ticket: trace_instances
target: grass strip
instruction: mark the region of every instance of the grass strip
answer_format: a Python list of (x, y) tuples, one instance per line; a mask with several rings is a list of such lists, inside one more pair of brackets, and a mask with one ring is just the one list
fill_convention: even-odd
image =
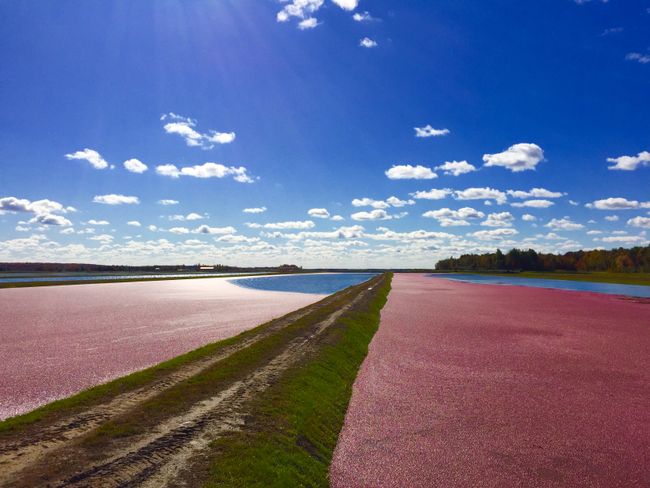
[(328, 470), (351, 395), (353, 382), (368, 350), (368, 346), (379, 325), (381, 311), (390, 290), (390, 275), (385, 275), (372, 294), (344, 315), (323, 334), (321, 347), (313, 354), (296, 363), (273, 385), (254, 400), (252, 411), (244, 428), (214, 441), (211, 446), (214, 453), (204, 486), (209, 488), (224, 487), (325, 487), (329, 485)]

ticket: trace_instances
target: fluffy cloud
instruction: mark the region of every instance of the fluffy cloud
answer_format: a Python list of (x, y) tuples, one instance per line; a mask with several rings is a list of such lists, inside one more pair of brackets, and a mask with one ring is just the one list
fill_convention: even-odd
[(102, 157), (97, 151), (90, 149), (86, 148), (81, 151), (77, 151), (73, 153), (67, 154), (64, 156), (69, 160), (85, 160), (91, 164), (95, 169), (105, 169), (109, 167), (109, 164)]
[(328, 210), (324, 208), (313, 208), (308, 210), (308, 215), (312, 217), (326, 219), (330, 217), (330, 214)]
[(450, 134), (450, 130), (446, 128), (440, 129), (434, 129), (431, 125), (427, 125), (423, 127), (414, 127), (416, 137), (421, 138), (438, 137)]
[(509, 147), (508, 149), (500, 153), (492, 154), (483, 154), (483, 160), (486, 167), (497, 166), (503, 167), (511, 171), (516, 172), (535, 169), (538, 163), (544, 160), (544, 154), (542, 148), (535, 144), (529, 143), (520, 143)]
[(637, 156), (622, 156), (615, 158), (606, 158), (608, 163), (615, 163), (607, 168), (611, 170), (617, 170), (632, 171), (642, 166), (650, 166), (650, 152), (646, 151), (642, 151), (637, 154)]
[(548, 200), (542, 199), (534, 199), (532, 200), (528, 200), (523, 202), (519, 202), (511, 203), (511, 206), (519, 208), (525, 208), (523, 207), (534, 208), (547, 208), (555, 204), (553, 202)]
[(136, 220), (131, 220), (133, 221), (128, 221), (127, 224), (129, 226), (137, 227), (141, 227), (141, 223), (140, 222)]
[(584, 225), (571, 221), (569, 218), (565, 217), (561, 219), (554, 218), (545, 225), (545, 227), (550, 228), (554, 230), (561, 230), (570, 231), (583, 229)]
[(454, 192), (454, 197), (458, 200), (495, 200), (498, 204), (502, 204), (506, 202), (507, 198), (505, 193), (499, 190), (493, 189), (489, 187), (483, 188), (468, 188), (464, 190)]
[(100, 226), (110, 225), (110, 222), (109, 222), (105, 220), (100, 220), (90, 219), (92, 220), (88, 220), (87, 224), (89, 225)]
[(618, 221), (619, 219), (620, 218), (616, 215), (605, 216), (605, 220), (612, 222)]
[(386, 209), (390, 207), (403, 207), (407, 205), (411, 205), (415, 204), (415, 200), (402, 200), (394, 196), (392, 196), (385, 200), (375, 200), (367, 197), (361, 198), (356, 198), (351, 201), (352, 205), (356, 207), (361, 207), (368, 206), (372, 207), (376, 209)]
[(353, 20), (357, 22), (368, 22), (376, 19), (373, 18), (368, 11), (363, 11), (365, 12), (358, 12), (354, 14), (353, 15)]
[(185, 227), (174, 227), (169, 229), (169, 232), (175, 234), (179, 235), (188, 234), (190, 233), (190, 229), (189, 229)]
[(184, 215), (178, 214), (169, 216), (169, 220), (174, 221), (193, 221), (200, 220), (206, 218), (203, 215), (193, 212), (190, 213), (186, 215)]
[(203, 164), (179, 168), (172, 164), (160, 165), (156, 167), (156, 172), (161, 175), (173, 178), (178, 178), (181, 176), (188, 176), (198, 178), (222, 178), (232, 176), (235, 181), (242, 183), (251, 183), (255, 180), (248, 175), (246, 167), (228, 167), (219, 163), (207, 162)]
[(316, 27), (320, 24), (317, 19), (313, 17), (310, 17), (303, 20), (298, 23), (298, 28), (301, 30), (305, 30), (312, 29)]
[(489, 214), (486, 220), (481, 223), (482, 226), (497, 227), (511, 227), (514, 220), (514, 216), (509, 212), (505, 211), (507, 212), (493, 213)]
[(436, 167), (435, 169), (443, 171), (445, 175), (450, 175), (457, 176), (471, 172), (476, 171), (476, 167), (466, 161), (450, 161)]
[(466, 226), (470, 225), (469, 219), (479, 219), (485, 217), (484, 213), (473, 208), (469, 207), (464, 207), (458, 210), (453, 210), (449, 208), (443, 208), (436, 210), (428, 211), (423, 214), (423, 217), (436, 219), (442, 227), (461, 226)]
[(228, 234), (232, 234), (236, 233), (236, 229), (232, 226), (220, 227), (211, 227), (207, 225), (201, 225), (192, 231), (193, 233), (202, 234), (208, 234), (213, 235), (217, 234), (221, 235)]
[(381, 209), (373, 209), (375, 210), (353, 213), (351, 216), (352, 219), (356, 221), (364, 221), (385, 220), (398, 219), (403, 217), (408, 214), (405, 212), (396, 215), (388, 214), (385, 210)]
[(643, 54), (636, 52), (631, 52), (631, 53), (626, 54), (625, 59), (629, 61), (635, 61), (641, 64), (646, 64), (650, 63), (650, 54)]
[(141, 174), (148, 170), (148, 166), (137, 159), (133, 158), (128, 160), (124, 161), (123, 165), (126, 170), (130, 172)]
[(258, 207), (248, 208), (243, 209), (243, 212), (246, 213), (253, 214), (257, 214), (262, 213), (267, 211), (267, 207), (263, 206), (262, 207)]
[(350, 11), (355, 10), (358, 5), (358, 0), (332, 0), (332, 2), (339, 6), (341, 8), (345, 10)]
[(542, 188), (533, 188), (529, 191), (513, 190), (507, 190), (507, 194), (515, 198), (523, 199), (530, 198), (559, 198), (567, 194), (560, 192), (555, 192)]
[(135, 196), (127, 196), (119, 194), (108, 194), (106, 195), (98, 195), (93, 198), (93, 202), (96, 203), (111, 205), (130, 204), (139, 204), (140, 202), (139, 198)]
[(384, 173), (390, 179), (396, 180), (401, 179), (433, 179), (438, 177), (430, 168), (419, 165), (413, 166), (408, 164), (406, 165), (394, 165)]
[(244, 224), (250, 228), (258, 229), (260, 228), (269, 229), (279, 230), (294, 229), (309, 229), (315, 226), (314, 221), (290, 221), (270, 223), (263, 224), (251, 223)]
[(448, 188), (444, 189), (432, 189), (428, 191), (419, 191), (409, 194), (415, 199), (440, 200), (445, 198), (449, 195), (454, 191)]
[(59, 214), (65, 214), (77, 211), (71, 206), (65, 207), (58, 202), (47, 199), (32, 201), (15, 197), (4, 197), (0, 199), (0, 214), (7, 212), (30, 213), (35, 216), (27, 223), (34, 224), (61, 226), (68, 226), (72, 225), (68, 219)]
[(195, 130), (196, 124), (195, 120), (172, 113), (161, 115), (161, 121), (170, 120), (163, 127), (166, 133), (180, 135), (189, 147), (200, 147), (204, 149), (212, 149), (215, 144), (227, 144), (233, 142), (237, 135), (233, 132), (220, 132), (211, 130), (207, 133), (200, 133)]
[(364, 38), (360, 40), (359, 45), (360, 47), (369, 48), (373, 48), (378, 46), (378, 43), (374, 40), (367, 37), (364, 37)]
[(525, 214), (521, 217), (523, 221), (532, 222), (536, 221), (537, 220), (536, 217), (530, 214)]
[(318, 11), (322, 6), (325, 0), (292, 0), (285, 5), (281, 11), (277, 13), (276, 18), (277, 22), (287, 22), (291, 17), (295, 17), (303, 19)]
[(267, 233), (263, 233), (264, 236), (270, 238), (283, 238), (292, 240), (313, 239), (361, 239), (364, 235), (364, 227), (360, 225), (354, 225), (356, 226), (341, 227), (332, 231), (319, 232), (313, 231), (308, 231), (296, 233), (283, 233), (279, 232)]
[(179, 201), (171, 199), (163, 199), (156, 202), (159, 204), (165, 206), (177, 205), (179, 202)]
[(479, 231), (469, 234), (470, 235), (480, 240), (490, 241), (491, 240), (498, 240), (513, 236), (518, 234), (517, 230), (510, 228), (503, 228), (501, 229), (487, 230)]
[(650, 208), (650, 201), (646, 202), (640, 202), (636, 200), (629, 200), (625, 198), (617, 197), (611, 197), (606, 199), (597, 200), (591, 203), (586, 204), (586, 208), (592, 208), (602, 210), (621, 210), (643, 208)]
[(627, 221), (627, 225), (629, 225), (635, 227), (650, 229), (650, 218), (646, 217), (638, 216), (633, 218), (632, 218)]

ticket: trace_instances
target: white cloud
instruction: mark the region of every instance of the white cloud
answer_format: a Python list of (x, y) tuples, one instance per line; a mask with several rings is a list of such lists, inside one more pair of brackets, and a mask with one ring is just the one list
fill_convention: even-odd
[(91, 164), (95, 169), (105, 169), (109, 167), (109, 164), (102, 157), (97, 151), (90, 149), (86, 148), (81, 151), (77, 151), (73, 153), (67, 154), (64, 156), (69, 160), (85, 160)]
[(636, 200), (629, 200), (625, 198), (617, 197), (611, 197), (606, 199), (597, 200), (591, 203), (586, 204), (586, 208), (593, 208), (601, 210), (621, 210), (643, 208), (650, 208), (650, 201), (646, 202), (640, 202)]
[(603, 233), (602, 231), (598, 230), (591, 230), (586, 232), (587, 235), (599, 235)]
[(333, 215), (330, 219), (330, 220), (335, 221), (343, 221), (346, 219), (343, 216), (339, 215)]
[(530, 214), (525, 214), (522, 216), (522, 220), (525, 221), (529, 222), (533, 222), (537, 220), (536, 217)]
[(325, 0), (293, 0), (285, 5), (281, 11), (277, 13), (276, 18), (277, 22), (287, 22), (291, 17), (295, 17), (303, 19), (319, 10), (322, 6)]
[(598, 239), (602, 242), (614, 244), (629, 245), (640, 244), (644, 244), (648, 242), (647, 238), (643, 236), (609, 236)]
[(156, 202), (159, 204), (165, 206), (177, 205), (179, 202), (179, 201), (171, 199), (163, 199)]
[(612, 222), (618, 221), (619, 219), (620, 218), (616, 215), (605, 216), (605, 220)]
[(102, 234), (100, 235), (99, 235), (88, 238), (90, 240), (97, 241), (103, 244), (107, 244), (112, 242), (114, 239), (114, 237), (108, 234)]
[(363, 11), (365, 12), (358, 12), (353, 14), (353, 20), (357, 22), (368, 22), (376, 19), (373, 18), (368, 11)]
[(351, 11), (355, 9), (358, 5), (358, 0), (332, 0), (333, 2), (341, 8), (345, 10)]
[(189, 147), (200, 147), (204, 149), (212, 149), (215, 144), (227, 144), (233, 142), (237, 135), (233, 132), (221, 132), (210, 130), (206, 133), (200, 133), (195, 130), (196, 124), (195, 120), (172, 113), (162, 115), (160, 120), (171, 120), (162, 127), (166, 133), (180, 135)]
[(507, 198), (505, 193), (499, 190), (493, 189), (489, 187), (483, 188), (468, 188), (464, 190), (454, 192), (454, 197), (458, 200), (495, 200), (497, 204), (502, 204), (506, 202)]
[(87, 222), (88, 225), (102, 226), (109, 225), (111, 223), (105, 220), (98, 220), (92, 219)]
[(177, 214), (169, 216), (169, 220), (174, 221), (193, 221), (200, 220), (205, 218), (205, 216), (194, 212), (192, 212), (186, 215)]
[(124, 161), (123, 165), (126, 170), (130, 172), (141, 174), (148, 170), (148, 166), (137, 159), (133, 158), (128, 160)]
[(497, 227), (511, 227), (514, 220), (514, 216), (509, 212), (505, 211), (506, 212), (495, 213), (491, 213), (488, 215), (486, 220), (481, 223), (482, 226)]
[(440, 129), (435, 129), (429, 124), (423, 127), (414, 127), (416, 137), (421, 138), (438, 137), (450, 134), (450, 130), (446, 128)]
[(632, 218), (627, 221), (627, 225), (629, 225), (635, 227), (650, 229), (650, 218), (646, 217), (638, 216), (633, 218)]
[(330, 214), (328, 210), (324, 208), (313, 208), (308, 210), (308, 215), (312, 217), (326, 219), (330, 217)]
[(484, 154), (483, 159), (486, 167), (497, 166), (503, 167), (511, 171), (516, 172), (535, 169), (538, 163), (544, 160), (544, 154), (542, 148), (535, 144), (529, 143), (520, 143), (509, 147), (508, 149), (500, 153), (492, 154)]
[(393, 180), (404, 179), (433, 179), (438, 177), (430, 168), (419, 165), (413, 166), (408, 164), (406, 165), (394, 165), (389, 169), (385, 173), (388, 178)]
[(258, 207), (248, 208), (243, 209), (243, 211), (244, 213), (255, 214), (263, 213), (267, 211), (267, 207), (263, 206), (262, 207)]
[(378, 46), (378, 43), (374, 40), (367, 37), (364, 37), (364, 38), (360, 40), (359, 45), (360, 47), (369, 48), (373, 48)]
[(290, 221), (270, 223), (263, 224), (251, 223), (245, 223), (250, 228), (259, 228), (279, 230), (294, 229), (309, 229), (315, 226), (314, 221)]
[(471, 172), (476, 171), (476, 167), (466, 161), (450, 161), (436, 167), (435, 169), (444, 171), (444, 175), (450, 175), (457, 176)]
[(169, 229), (169, 232), (175, 234), (179, 235), (188, 234), (190, 233), (190, 230), (188, 228), (184, 227), (174, 227)]
[(478, 231), (470, 234), (468, 234), (480, 240), (486, 240), (486, 241), (503, 239), (507, 237), (511, 237), (518, 234), (517, 230), (510, 228), (504, 228), (500, 229)]
[(442, 208), (437, 210), (433, 210), (423, 213), (423, 217), (436, 219), (442, 227), (461, 226), (466, 226), (470, 225), (469, 219), (479, 219), (485, 217), (484, 213), (473, 208), (469, 207), (464, 207), (458, 210), (453, 210), (449, 208)]
[(637, 154), (637, 156), (622, 156), (615, 158), (606, 158), (608, 163), (615, 163), (607, 168), (611, 170), (617, 170), (632, 171), (644, 166), (650, 166), (650, 152), (646, 151), (642, 151)]
[(216, 238), (216, 241), (221, 242), (225, 242), (230, 244), (245, 243), (252, 243), (259, 242), (261, 238), (255, 237), (248, 237), (240, 235), (227, 234)]
[(70, 221), (62, 216), (56, 214), (65, 214), (77, 211), (72, 207), (65, 207), (58, 202), (47, 199), (32, 201), (15, 197), (4, 197), (0, 199), (0, 214), (11, 212), (30, 213), (35, 216), (28, 223), (33, 224), (64, 226), (68, 226), (72, 225)]
[(207, 225), (201, 225), (192, 231), (193, 233), (204, 234), (209, 234), (213, 235), (218, 234), (222, 235), (225, 234), (232, 234), (236, 233), (236, 229), (232, 226), (220, 227), (211, 227)]
[(351, 201), (352, 205), (356, 207), (361, 207), (368, 206), (372, 207), (376, 209), (386, 209), (390, 207), (403, 207), (407, 205), (411, 205), (415, 204), (415, 200), (402, 200), (394, 196), (392, 196), (385, 200), (375, 200), (367, 197), (361, 198), (356, 198)]
[(636, 61), (641, 64), (646, 64), (650, 63), (650, 54), (643, 54), (636, 52), (631, 52), (631, 53), (626, 54), (625, 59), (629, 61)]
[(446, 188), (444, 189), (432, 189), (428, 191), (419, 191), (409, 194), (415, 199), (440, 200), (445, 198), (449, 195), (453, 193), (452, 189)]
[(385, 210), (381, 209), (373, 209), (375, 210), (358, 212), (352, 214), (351, 218), (356, 221), (364, 221), (385, 220), (389, 220), (402, 218), (408, 214), (405, 212), (398, 214), (388, 214)]
[(129, 226), (137, 227), (141, 227), (141, 223), (140, 222), (136, 220), (131, 220), (133, 221), (128, 221), (127, 224)]
[(106, 195), (98, 195), (93, 198), (93, 202), (96, 203), (111, 205), (130, 204), (139, 204), (140, 202), (139, 198), (135, 196), (127, 196), (119, 194), (108, 194)]
[(207, 162), (203, 164), (179, 168), (172, 164), (160, 165), (156, 167), (156, 172), (161, 175), (173, 178), (178, 178), (181, 176), (188, 176), (198, 178), (223, 178), (231, 175), (235, 181), (242, 183), (251, 183), (255, 180), (249, 176), (245, 167), (228, 167), (219, 163)]
[(507, 194), (515, 198), (523, 199), (528, 198), (559, 198), (567, 194), (560, 192), (555, 192), (542, 188), (533, 188), (529, 191), (513, 190), (507, 190)]
[(317, 19), (313, 17), (310, 17), (303, 20), (298, 23), (298, 28), (301, 30), (305, 30), (312, 29), (316, 27), (320, 24)]
[(547, 208), (555, 204), (552, 201), (543, 199), (535, 199), (529, 200), (523, 202), (519, 202), (511, 203), (511, 206), (519, 208), (526, 208), (524, 207), (533, 208)]
[(559, 230), (570, 231), (583, 229), (584, 225), (571, 221), (569, 218), (565, 217), (561, 219), (554, 218), (545, 225), (545, 227), (550, 228), (554, 230)]

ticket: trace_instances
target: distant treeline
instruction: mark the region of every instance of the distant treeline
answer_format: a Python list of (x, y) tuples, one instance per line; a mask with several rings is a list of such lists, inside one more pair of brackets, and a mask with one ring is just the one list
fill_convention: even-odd
[(63, 273), (104, 273), (109, 272), (132, 273), (171, 273), (194, 272), (221, 272), (225, 273), (248, 272), (300, 272), (302, 268), (295, 265), (284, 265), (273, 267), (242, 267), (223, 265), (164, 265), (142, 266), (110, 265), (105, 265), (78, 263), (27, 263), (0, 263), (0, 272)]
[(544, 271), (599, 271), (622, 272), (650, 272), (650, 246), (636, 247), (629, 249), (621, 248), (610, 250), (599, 250), (568, 252), (562, 255), (536, 253), (533, 249), (524, 250), (514, 249), (505, 254), (497, 249), (496, 253), (462, 255), (458, 258), (450, 258), (439, 261), (436, 265), (436, 270), (443, 271), (475, 270)]

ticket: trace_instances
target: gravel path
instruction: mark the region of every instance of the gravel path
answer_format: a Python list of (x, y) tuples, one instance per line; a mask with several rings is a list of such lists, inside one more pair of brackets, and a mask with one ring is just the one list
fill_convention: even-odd
[(2, 369), (0, 376), (0, 419), (31, 410), (38, 406), (72, 394), (94, 385), (155, 364), (211, 342), (229, 337), (322, 299), (324, 295), (260, 291), (236, 286), (221, 278), (201, 279), (4, 289), (0, 291), (0, 362)]
[(332, 487), (547, 487), (551, 486), (594, 487), (621, 487), (650, 486), (650, 303), (613, 296), (519, 287), (468, 284), (417, 275), (396, 275), (378, 332), (354, 386), (353, 395), (331, 469)]

